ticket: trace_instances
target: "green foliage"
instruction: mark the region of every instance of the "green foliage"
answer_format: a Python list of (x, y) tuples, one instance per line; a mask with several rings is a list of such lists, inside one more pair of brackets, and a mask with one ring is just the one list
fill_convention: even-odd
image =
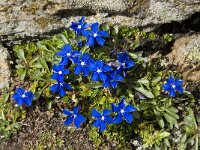
[(187, 109), (188, 114), (184, 117), (184, 120), (182, 128), (183, 130), (183, 134), (180, 141), (179, 145), (179, 149), (187, 149), (187, 147), (193, 147), (194, 150), (198, 150), (200, 146), (200, 119), (199, 115), (195, 117), (193, 110), (190, 108)]
[[(106, 108), (110, 109), (110, 103), (118, 103), (121, 97), (126, 97), (127, 102), (137, 107), (138, 111), (134, 116), (134, 122), (130, 124), (123, 123), (118, 125), (108, 125), (107, 130), (100, 134), (97, 129), (90, 128), (89, 137), (97, 146), (106, 147), (107, 143), (112, 143), (116, 149), (130, 149), (133, 138), (142, 138), (143, 147), (148, 148), (165, 150), (170, 149), (174, 142), (169, 140), (170, 133), (175, 128), (173, 127), (181, 122), (183, 125), (183, 130), (184, 134), (179, 145), (182, 149), (186, 148), (188, 144), (198, 147), (199, 140), (199, 133), (198, 120), (190, 110), (184, 120), (179, 115), (182, 110), (179, 110), (179, 104), (176, 100), (162, 94), (162, 85), (169, 73), (162, 63), (163, 56), (156, 56), (156, 60), (152, 60), (148, 57), (144, 57), (148, 52), (137, 51), (143, 40), (154, 40), (161, 37), (152, 32), (148, 33), (137, 28), (102, 25), (102, 28), (107, 29), (111, 37), (106, 40), (105, 46), (101, 47), (94, 47), (90, 48), (85, 46), (81, 49), (77, 47), (77, 38), (74, 32), (68, 29), (48, 39), (44, 39), (35, 43), (27, 43), (23, 45), (15, 45), (13, 49), (15, 53), (17, 67), (14, 71), (14, 76), (16, 76), (21, 80), (29, 83), (30, 90), (34, 92), (36, 97), (35, 100), (41, 99), (45, 100), (45, 107), (50, 110), (56, 99), (56, 103), (65, 102), (64, 106), (70, 107), (81, 104), (81, 112), (84, 116), (91, 117), (90, 113), (93, 107), (100, 111)], [(66, 96), (58, 100), (56, 95), (51, 94), (49, 87), (55, 82), (50, 79), (53, 64), (57, 64), (61, 59), (55, 55), (66, 43), (71, 44), (73, 48), (84, 52), (90, 52), (92, 58), (99, 59), (109, 62), (116, 60), (116, 56), (112, 54), (120, 51), (127, 50), (128, 55), (134, 60), (136, 64), (133, 69), (128, 70), (126, 78), (123, 82), (119, 84), (117, 90), (113, 90), (108, 88), (102, 88), (102, 83), (96, 82), (90, 82), (89, 77), (83, 77), (78, 75), (74, 75), (73, 65), (68, 70), (72, 73), (65, 79), (73, 86), (73, 91), (68, 92)], [(19, 128), (18, 120), (25, 118), (25, 111), (17, 107), (14, 107), (14, 103), (9, 101), (9, 94), (6, 93), (1, 96), (0, 103), (0, 131), (6, 139)], [(37, 145), (36, 149), (53, 149), (62, 147), (64, 140), (53, 137), (53, 133), (45, 132), (39, 138), (40, 141)], [(163, 35), (164, 40), (167, 42), (173, 41), (170, 35)], [(195, 98), (185, 90), (185, 95), (187, 95), (187, 101)], [(50, 139), (55, 142), (51, 145), (43, 145)], [(140, 95), (138, 99), (137, 94)]]
[(0, 99), (0, 144), (4, 139), (8, 139), (12, 134), (17, 132), (17, 131), (20, 127), (19, 123), (17, 122), (18, 120), (18, 118), (22, 118), (22, 119), (26, 117), (26, 113), (25, 110), (22, 109), (14, 106), (13, 103), (9, 102), (9, 98), (10, 94), (5, 92), (1, 94)]

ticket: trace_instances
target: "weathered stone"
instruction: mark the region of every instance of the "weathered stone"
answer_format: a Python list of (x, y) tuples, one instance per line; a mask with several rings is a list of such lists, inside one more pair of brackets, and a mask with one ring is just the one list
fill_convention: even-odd
[(184, 37), (182, 37), (176, 40), (172, 49), (173, 49), (171, 53), (168, 56), (170, 60), (170, 63), (180, 66), (177, 68), (179, 68), (183, 75), (185, 80), (197, 81), (198, 83), (200, 80), (200, 34), (197, 35), (193, 35)]
[(0, 89), (5, 88), (3, 87), (7, 87), (9, 86), (10, 74), (10, 69), (8, 61), (8, 53), (6, 48), (4, 48), (0, 43)]
[[(159, 26), (164, 23), (168, 23), (172, 21), (180, 21), (184, 20), (189, 17), (196, 12), (200, 12), (200, 4), (199, 0), (155, 0), (100, 0), (51, 0), (53, 1), (45, 0), (26, 0), (28, 1), (20, 0), (0, 0), (0, 39), (3, 41), (10, 41), (23, 37), (32, 36), (36, 36), (59, 30), (69, 25), (73, 21), (78, 20), (82, 16), (86, 16), (86, 20), (91, 23), (97, 21), (101, 23), (108, 22), (115, 24), (131, 26), (137, 27), (141, 27), (145, 29), (151, 29)], [(62, 21), (62, 18), (67, 18), (68, 22), (67, 23)]]

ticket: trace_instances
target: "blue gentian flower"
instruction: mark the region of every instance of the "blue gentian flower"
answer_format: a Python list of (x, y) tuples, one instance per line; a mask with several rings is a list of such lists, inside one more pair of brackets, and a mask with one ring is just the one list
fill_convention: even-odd
[(120, 75), (118, 73), (116, 70), (112, 70), (108, 75), (106, 80), (105, 81), (103, 85), (103, 87), (113, 87), (115, 90), (117, 88), (118, 82), (122, 81), (123, 79), (124, 78)]
[(84, 17), (83, 17), (77, 22), (79, 23), (73, 22), (72, 23), (70, 27), (71, 28), (75, 31), (77, 36), (81, 34), (82, 30), (83, 30), (89, 27), (89, 24), (86, 23)]
[(107, 109), (105, 109), (101, 115), (96, 109), (92, 109), (92, 116), (96, 118), (98, 118), (94, 121), (93, 125), (94, 127), (99, 128), (100, 128), (100, 132), (103, 132), (106, 128), (106, 124), (112, 124), (113, 122), (113, 118), (111, 116), (107, 116), (111, 113), (112, 113), (112, 111)]
[(80, 39), (77, 44), (78, 47), (81, 47), (82, 45), (82, 40)]
[(68, 117), (64, 123), (65, 125), (69, 125), (73, 123), (71, 122), (74, 122), (74, 126), (75, 124), (76, 128), (80, 128), (81, 124), (85, 122), (87, 120), (82, 116), (84, 115), (79, 114), (78, 111), (78, 107), (74, 107), (73, 112), (73, 113), (65, 109), (64, 110), (64, 114), (68, 116)]
[(182, 87), (182, 85), (184, 81), (180, 79), (176, 80), (174, 79), (172, 75), (171, 74), (169, 79), (167, 79), (167, 83), (163, 84), (162, 86), (165, 92), (166, 91), (170, 93), (168, 94), (172, 97), (175, 97), (176, 96), (175, 92), (177, 91), (182, 94), (184, 91)]
[(104, 82), (106, 81), (107, 77), (106, 71), (107, 72), (113, 69), (111, 68), (113, 67), (106, 65), (102, 60), (98, 60), (96, 61), (95, 62), (90, 64), (89, 67), (90, 71), (93, 71), (91, 78), (92, 81), (98, 81), (99, 79), (103, 81)]
[(30, 91), (25, 91), (25, 90), (21, 88), (17, 88), (15, 92), (12, 97), (17, 103), (18, 106), (20, 106), (24, 104), (28, 106), (31, 106), (32, 102), (32, 101), (34, 98), (34, 94)]
[(126, 76), (126, 69), (133, 67), (135, 64), (135, 62), (131, 60), (130, 59), (128, 55), (126, 54), (128, 53), (119, 53), (117, 56), (118, 60), (120, 63), (120, 65), (117, 69), (118, 71), (123, 73), (124, 77)]
[(62, 82), (58, 82), (58, 83), (53, 85), (50, 87), (50, 91), (54, 92), (52, 93), (57, 93), (58, 92), (61, 97), (65, 96), (67, 94), (65, 92), (66, 90), (69, 91), (72, 89), (70, 85), (68, 83)]
[(78, 74), (83, 73), (83, 76), (87, 76), (88, 75), (90, 71), (89, 70), (88, 65), (94, 62), (95, 61), (91, 58), (90, 57), (89, 53), (86, 53), (82, 55), (82, 57), (77, 59), (75, 64), (76, 64), (75, 68), (74, 69), (74, 74)]
[(62, 65), (54, 65), (53, 68), (53, 73), (51, 77), (53, 79), (59, 81), (63, 81), (65, 77), (66, 74), (69, 74), (69, 70), (64, 68), (66, 67)]
[(80, 56), (81, 54), (79, 51), (75, 50), (73, 52), (72, 46), (70, 44), (66, 44), (58, 53), (57, 51), (57, 56), (63, 57), (62, 58), (59, 64), (62, 65), (67, 65), (69, 60), (70, 60), (74, 63), (75, 60), (77, 56)]
[(114, 119), (114, 123), (117, 124), (122, 122), (122, 118), (123, 118), (127, 121), (126, 122), (130, 124), (133, 120), (133, 116), (132, 116), (131, 112), (138, 110), (137, 109), (131, 105), (125, 105), (124, 102), (124, 98), (122, 98), (122, 99), (118, 105), (117, 106), (114, 104), (112, 104), (112, 111), (117, 113), (117, 114)]
[(103, 46), (105, 42), (105, 40), (101, 37), (107, 37), (109, 36), (107, 31), (103, 30), (99, 31), (99, 23), (94, 23), (93, 25), (92, 23), (91, 30), (84, 30), (82, 31), (82, 35), (88, 37), (86, 44), (88, 46), (93, 46), (95, 42), (95, 41), (101, 46)]

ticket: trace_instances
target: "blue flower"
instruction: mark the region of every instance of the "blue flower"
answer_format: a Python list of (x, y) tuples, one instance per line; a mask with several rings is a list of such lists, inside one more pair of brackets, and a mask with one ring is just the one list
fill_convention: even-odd
[(175, 92), (177, 91), (182, 94), (184, 90), (183, 91), (182, 85), (184, 81), (179, 79), (180, 80), (175, 80), (171, 74), (169, 79), (167, 79), (167, 83), (163, 84), (162, 86), (165, 92), (166, 91), (170, 93), (168, 94), (172, 97), (175, 97), (176, 96)]
[(88, 66), (89, 64), (94, 62), (95, 61), (91, 58), (90, 57), (89, 53), (84, 53), (86, 54), (83, 54), (81, 58), (77, 58), (75, 65), (76, 63), (76, 65), (74, 69), (74, 73), (77, 74), (83, 73), (83, 76), (87, 76), (89, 73), (90, 72)]
[(32, 102), (32, 101), (34, 98), (34, 94), (30, 91), (25, 91), (25, 90), (21, 88), (17, 88), (15, 92), (12, 97), (17, 103), (19, 107), (20, 106), (24, 104), (28, 105), (26, 106), (31, 106)]
[(118, 82), (122, 81), (123, 79), (124, 78), (120, 75), (118, 73), (116, 70), (112, 70), (108, 75), (106, 80), (103, 85), (103, 87), (111, 87), (111, 85), (114, 89), (117, 88)]
[(105, 40), (101, 37), (106, 37), (110, 36), (107, 34), (109, 33), (104, 30), (99, 31), (99, 23), (94, 23), (93, 25), (92, 23), (91, 30), (84, 30), (82, 31), (82, 35), (88, 37), (86, 44), (88, 46), (93, 46), (95, 42), (95, 41), (101, 46), (103, 46), (105, 42)]
[(84, 19), (84, 17), (83, 17), (77, 22), (79, 23), (73, 22), (72, 23), (70, 27), (71, 28), (75, 31), (77, 36), (81, 34), (82, 30), (83, 30), (89, 27), (89, 24), (86, 23)]
[(94, 127), (99, 128), (100, 128), (100, 132), (103, 132), (106, 128), (106, 124), (112, 124), (113, 122), (113, 118), (111, 116), (107, 116), (111, 113), (112, 113), (112, 111), (107, 109), (105, 109), (101, 115), (96, 109), (92, 109), (92, 116), (96, 118), (98, 118), (94, 121), (93, 125)]
[(112, 104), (112, 111), (117, 113), (117, 114), (114, 119), (114, 123), (116, 123), (117, 124), (122, 122), (122, 118), (123, 118), (127, 121), (126, 122), (130, 124), (133, 120), (133, 116), (132, 116), (131, 112), (138, 110), (137, 109), (131, 105), (125, 105), (124, 102), (124, 98), (122, 98), (122, 99), (118, 105), (117, 106), (114, 104)]
[(67, 65), (70, 59), (74, 64), (74, 62), (77, 56), (80, 56), (81, 54), (79, 51), (75, 50), (73, 51), (71, 46), (70, 44), (66, 44), (58, 53), (57, 51), (57, 56), (63, 57), (62, 58), (59, 64), (62, 65)]
[(119, 63), (120, 61), (120, 65), (117, 69), (120, 73), (122, 71), (125, 78), (126, 74), (126, 69), (133, 67), (135, 64), (135, 62), (131, 60), (130, 59), (128, 55), (126, 54), (128, 53), (119, 53), (117, 56)]
[(54, 72), (51, 77), (51, 78), (58, 81), (63, 81), (65, 77), (66, 74), (70, 74), (69, 73), (68, 69), (65, 69), (65, 66), (61, 65), (54, 65), (53, 68), (53, 72)]
[(58, 83), (53, 85), (50, 87), (50, 91), (52, 91), (54, 93), (58, 92), (61, 97), (65, 96), (66, 95), (65, 90), (69, 90), (68, 91), (72, 89), (70, 85), (68, 83), (62, 82), (58, 82)]
[(103, 81), (104, 82), (106, 81), (107, 77), (106, 71), (107, 72), (113, 69), (111, 68), (113, 67), (111, 67), (107, 65), (101, 60), (99, 60), (95, 61), (96, 62), (90, 64), (89, 67), (90, 71), (93, 71), (91, 78), (92, 81), (98, 81), (99, 79)]
[(82, 116), (84, 115), (79, 114), (78, 111), (78, 107), (74, 107), (73, 112), (73, 113), (65, 109), (64, 110), (64, 114), (68, 116), (68, 117), (64, 123), (65, 125), (69, 125), (73, 123), (71, 122), (74, 122), (74, 126), (75, 124), (76, 128), (80, 128), (81, 124), (85, 122), (87, 120)]

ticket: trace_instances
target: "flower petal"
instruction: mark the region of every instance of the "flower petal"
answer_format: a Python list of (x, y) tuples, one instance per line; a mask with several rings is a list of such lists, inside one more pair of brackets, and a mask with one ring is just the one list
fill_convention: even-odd
[(32, 99), (28, 97), (27, 97), (23, 99), (24, 103), (28, 106), (31, 106), (32, 102)]
[(78, 107), (74, 107), (73, 109), (73, 113), (77, 115), (78, 113), (78, 109), (79, 111)]
[(96, 37), (96, 39), (97, 43), (101, 46), (104, 46), (105, 40), (104, 39), (100, 37)]
[(54, 84), (54, 85), (50, 87), (50, 91), (54, 92), (54, 93), (58, 91), (59, 85), (58, 84)]
[(94, 81), (98, 81), (99, 77), (98, 73), (97, 72), (93, 72), (92, 75), (91, 80)]
[(99, 120), (95, 120), (93, 124), (94, 127), (98, 128), (100, 125), (101, 121)]
[(131, 105), (127, 105), (124, 110), (126, 111), (124, 112), (130, 112), (137, 111), (137, 109)]
[(135, 65), (135, 62), (130, 60), (130, 61), (127, 62), (127, 64), (126, 68), (130, 68)]
[(92, 33), (90, 30), (82, 30), (82, 35), (86, 37), (90, 36)]
[(90, 36), (89, 36), (86, 43), (87, 46), (93, 46), (94, 44), (94, 37)]
[(100, 132), (103, 132), (106, 128), (106, 123), (103, 121), (101, 121), (100, 126)]
[(112, 68), (112, 67), (107, 65), (103, 65), (103, 72), (107, 72), (113, 69)]
[(175, 80), (175, 85), (177, 86), (181, 86), (182, 85), (184, 81), (179, 79), (180, 80)]
[(104, 83), (106, 81), (107, 77), (107, 75), (101, 72), (99, 74), (100, 81), (101, 79)]
[(103, 114), (101, 115), (105, 116), (109, 115), (112, 111), (113, 110), (104, 109)]
[(74, 121), (74, 125), (77, 127), (75, 128), (80, 128), (80, 125), (81, 123), (78, 118), (75, 118)]
[(115, 78), (116, 81), (123, 81), (124, 78), (120, 75), (116, 75)]
[(101, 115), (95, 108), (91, 110), (93, 111), (91, 112), (93, 117), (94, 117), (98, 118), (102, 116)]
[(171, 87), (169, 83), (165, 83), (167, 84), (163, 84), (162, 86), (164, 90), (165, 91), (169, 91)]
[(99, 32), (98, 31), (98, 35), (99, 35), (103, 37), (108, 37), (109, 35), (107, 31), (103, 30)]
[(112, 81), (114, 82), (111, 82), (112, 87), (115, 89), (117, 88), (118, 83), (116, 81)]
[(73, 120), (73, 116), (72, 116), (68, 118), (67, 118), (65, 122), (64, 123), (65, 125), (69, 125), (72, 124)]
[(180, 93), (183, 94), (184, 91), (182, 87), (180, 86), (176, 86), (176, 90)]
[(127, 122), (128, 123), (130, 124), (133, 120), (133, 118), (132, 114), (128, 113), (125, 113), (123, 114), (124, 118)]
[(59, 89), (59, 95), (62, 97), (66, 95), (65, 91), (61, 86)]
[(118, 105), (122, 110), (124, 107), (124, 99), (126, 98), (122, 98)]
[(86, 119), (82, 116), (84, 115), (79, 114), (78, 113), (77, 118), (81, 123), (86, 122)]
[(112, 124), (113, 122), (113, 118), (110, 116), (106, 116), (105, 118), (105, 122), (109, 124)]
[(83, 69), (83, 76), (85, 77), (89, 74), (89, 70), (88, 67), (84, 66)]
[(17, 105), (20, 106), (24, 104), (23, 97), (22, 99), (21, 97), (16, 100), (17, 101)]
[(113, 112), (117, 112), (117, 114), (120, 110), (119, 106), (114, 105), (116, 104), (111, 104), (112, 106), (112, 110)]
[(97, 23), (92, 24), (91, 28), (94, 33), (96, 33), (98, 31), (99, 27), (99, 23), (95, 22)]
[(25, 90), (21, 88), (17, 88), (16, 91), (16, 93), (21, 94), (22, 94), (26, 91)]
[(80, 65), (78, 65), (74, 67), (74, 74), (80, 74), (82, 70), (82, 66)]
[(170, 90), (170, 95), (171, 97), (175, 97), (175, 92), (174, 88), (171, 87)]
[(90, 58), (90, 54), (88, 53), (86, 53), (82, 55), (82, 61), (86, 61)]
[(122, 115), (123, 114), (119, 113), (115, 116), (114, 121), (115, 122), (113, 123), (118, 124), (122, 122)]
[(63, 113), (66, 115), (71, 116), (73, 114), (71, 112), (65, 109), (64, 108)]

